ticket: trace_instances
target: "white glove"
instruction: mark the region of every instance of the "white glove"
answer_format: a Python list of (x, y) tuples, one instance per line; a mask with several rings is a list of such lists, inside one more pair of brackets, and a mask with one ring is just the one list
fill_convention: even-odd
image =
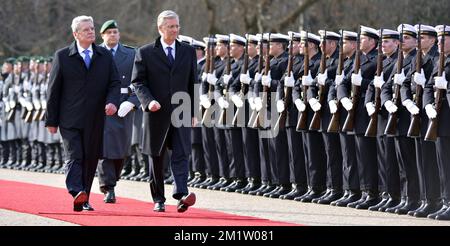
[(43, 110), (47, 109), (47, 103), (44, 99), (43, 101), (42, 99), (41, 104), (42, 109), (45, 109)]
[(332, 100), (328, 102), (329, 107), (331, 115), (332, 114), (333, 114), (337, 112), (337, 102), (336, 100)]
[(26, 100), (22, 97), (21, 96), (18, 100), (19, 104), (23, 107), (26, 107)]
[(10, 104), (10, 108), (15, 108), (16, 104), (16, 102), (14, 101), (10, 101), (9, 104)]
[(425, 106), (425, 110), (427, 115), (429, 119), (433, 119), (437, 117), (437, 111), (435, 109), (433, 105), (429, 104)]
[(400, 74), (395, 73), (397, 74), (394, 75), (394, 83), (401, 86), (405, 80), (406, 79), (403, 68)]
[(40, 101), (36, 100), (34, 102), (33, 100), (33, 105), (36, 110), (40, 110), (41, 108), (41, 106)]
[(207, 82), (212, 85), (215, 85), (218, 79), (217, 78), (215, 75), (215, 73), (208, 73), (207, 78)]
[(255, 98), (253, 97), (249, 97), (248, 100), (249, 105), (251, 110), (255, 110), (256, 109), (255, 102), (254, 103)]
[(249, 73), (249, 72), (248, 70), (246, 74), (240, 74), (240, 79), (241, 83), (248, 84), (246, 85), (250, 84), (251, 80)]
[(119, 117), (125, 117), (133, 108), (134, 110), (135, 105), (132, 103), (128, 101), (125, 101), (121, 103), (119, 107), (118, 114)]
[(382, 72), (380, 76), (375, 76), (374, 79), (374, 86), (378, 88), (381, 88), (385, 82), (383, 78), (383, 74)]
[(201, 76), (201, 81), (205, 81), (207, 78), (208, 74), (205, 72), (203, 72)]
[(25, 102), (25, 105), (24, 106), (26, 107), (27, 111), (32, 111), (33, 109), (33, 104), (30, 102)]
[(232, 101), (237, 108), (241, 108), (243, 106), (243, 102), (241, 98), (239, 97), (241, 96), (236, 95), (232, 95), (231, 98)]
[(277, 109), (277, 112), (280, 113), (284, 111), (285, 109), (284, 103), (283, 100), (278, 100), (276, 105)]
[(222, 97), (221, 96), (218, 100), (218, 104), (220, 108), (225, 109), (227, 109), (229, 107), (229, 103)]
[(299, 112), (304, 112), (306, 108), (306, 106), (303, 102), (302, 100), (298, 99), (296, 99), (295, 102), (294, 102)]
[(353, 108), (353, 104), (351, 100), (347, 97), (345, 97), (341, 99), (341, 102), (344, 108), (348, 111), (349, 111)]
[(256, 111), (260, 111), (262, 108), (263, 107), (261, 98), (260, 97), (256, 97), (255, 99), (254, 97), (254, 102)]
[(414, 73), (414, 78), (413, 78), (416, 84), (421, 86), (424, 87), (426, 82), (425, 73), (424, 75), (424, 71), (425, 70), (421, 69), (421, 73), (414, 72), (416, 73)]
[(269, 75), (263, 75), (262, 78), (262, 85), (265, 86), (270, 87), (271, 85), (271, 83), (272, 79), (270, 73), (271, 75), (270, 70), (268, 74)]
[(317, 99), (316, 98), (312, 98), (308, 100), (308, 102), (314, 112), (316, 112), (320, 110), (321, 109), (321, 105)]
[(229, 82), (232, 77), (232, 76), (230, 73), (229, 75), (225, 74), (224, 76), (223, 74), (223, 81), (225, 85), (228, 85)]
[(445, 72), (443, 72), (442, 76), (438, 76), (434, 77), (435, 83), (436, 88), (441, 89), (447, 89), (447, 86), (448, 82), (445, 77)]
[(361, 70), (359, 70), (358, 74), (354, 74), (354, 72), (351, 77), (352, 84), (356, 86), (361, 86), (362, 81)]
[(373, 103), (371, 102), (368, 103), (364, 106), (366, 106), (366, 110), (367, 110), (369, 116), (372, 116), (375, 112), (375, 107)]
[(408, 99), (404, 101), (403, 100), (402, 105), (406, 107), (407, 109), (411, 114), (412, 115), (416, 115), (420, 112), (419, 108), (415, 105), (413, 101), (409, 99)]
[(326, 82), (327, 78), (327, 70), (324, 71), (326, 72), (322, 73), (324, 74), (320, 73), (317, 76), (317, 80), (318, 84), (324, 86)]
[(6, 103), (5, 106), (5, 111), (8, 112), (11, 110), (11, 109), (8, 103)]
[(285, 76), (284, 81), (285, 88), (286, 87), (294, 87), (295, 81), (294, 76), (293, 78), (293, 73), (291, 72), (289, 76)]
[(207, 95), (201, 95), (200, 98), (200, 105), (204, 107), (206, 109), (210, 108), (211, 104), (210, 100), (209, 100)]
[(313, 79), (311, 75), (311, 71), (310, 70), (307, 76), (303, 75), (305, 76), (302, 76), (302, 85), (309, 86), (311, 86), (313, 83)]
[(391, 100), (389, 100), (385, 102), (384, 106), (388, 112), (392, 114), (393, 113), (397, 112), (398, 108)]
[(256, 73), (255, 76), (254, 80), (256, 81), (254, 82), (259, 82), (260, 81), (262, 76), (261, 73)]
[(342, 70), (342, 74), (340, 75), (336, 75), (335, 79), (335, 83), (337, 86), (341, 84), (345, 76), (344, 72)]

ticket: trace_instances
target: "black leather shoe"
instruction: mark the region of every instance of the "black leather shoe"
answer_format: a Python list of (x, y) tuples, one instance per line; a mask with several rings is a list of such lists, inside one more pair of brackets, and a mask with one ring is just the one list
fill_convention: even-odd
[(406, 204), (406, 198), (402, 198), (399, 204), (396, 206), (388, 208), (386, 208), (384, 212), (393, 213), (395, 213), (396, 210), (402, 207)]
[(280, 187), (276, 192), (274, 192), (268, 196), (271, 198), (279, 198), (280, 196), (288, 194), (292, 189), (292, 185), (291, 184), (287, 184), (285, 185), (280, 185), (281, 189)]
[(383, 212), (385, 212), (387, 209), (395, 207), (399, 205), (400, 204), (400, 200), (401, 199), (397, 198), (390, 197), (385, 204), (378, 209), (378, 211)]
[(404, 215), (408, 213), (410, 211), (416, 210), (420, 205), (420, 202), (418, 201), (412, 201), (408, 199), (404, 206), (400, 208), (396, 209), (395, 213), (400, 215)]
[[(227, 191), (227, 190), (232, 188), (233, 187), (237, 185), (237, 180), (232, 181), (230, 184), (227, 185), (227, 186), (220, 188), (220, 191)], [(230, 192), (229, 190), (228, 192)]]
[(234, 186), (230, 187), (224, 190), (227, 192), (234, 192), (239, 189), (243, 189), (247, 185), (247, 181), (241, 180), (237, 180)]
[(297, 197), (299, 197), (307, 193), (307, 189), (305, 188), (301, 188), (297, 186), (297, 187), (291, 190), (291, 192), (290, 192), (285, 195), (279, 197), (280, 199), (289, 200), (293, 200)]
[(94, 208), (88, 203), (90, 202), (85, 202), (82, 207), (83, 209), (83, 211), (94, 211)]
[(330, 203), (335, 201), (339, 199), (344, 195), (343, 191), (337, 190), (331, 190), (330, 194), (324, 198), (317, 201), (318, 204), (330, 204)]
[(436, 219), (436, 217), (440, 214), (445, 212), (449, 207), (449, 205), (445, 202), (444, 202), (440, 209), (434, 213), (428, 215), (427, 218), (432, 219)]
[(312, 191), (311, 189), (308, 189), (308, 191), (302, 195), (295, 197), (294, 196), (294, 201), (300, 201), (305, 197), (309, 195)]
[(357, 200), (353, 202), (348, 203), (347, 206), (348, 207), (352, 208), (356, 208), (356, 206), (362, 203), (366, 200), (368, 195), (367, 194), (366, 192), (365, 192), (360, 195), (360, 199)]
[(315, 198), (310, 201), (313, 203), (317, 203), (319, 200), (324, 199), (330, 195), (331, 195), (331, 189), (327, 189), (325, 193), (326, 194), (324, 194), (318, 198)]
[(350, 193), (350, 191), (346, 190), (343, 195), (343, 196), (336, 200), (330, 203), (331, 206), (336, 206), (337, 204), (338, 203), (343, 201), (349, 197)]
[(429, 215), (438, 211), (442, 206), (442, 204), (438, 202), (436, 202), (426, 201), (428, 202), (424, 202), (423, 206), (415, 211), (413, 215), (414, 217), (423, 218), (427, 217)]
[(354, 208), (359, 209), (368, 209), (368, 208), (377, 204), (381, 201), (381, 197), (375, 192), (369, 192), (367, 196), (365, 201), (355, 206), (357, 207)]
[(263, 190), (266, 189), (269, 184), (267, 183), (262, 183), (260, 187), (254, 190), (248, 192), (248, 194), (252, 195), (256, 195)]
[(73, 210), (79, 212), (83, 210), (83, 205), (88, 201), (88, 197), (86, 192), (82, 191), (78, 193), (74, 198), (73, 206)]
[(386, 197), (384, 197), (379, 203), (373, 206), (371, 206), (367, 209), (370, 211), (379, 211), (379, 209), (387, 203), (390, 198)]
[(189, 207), (194, 205), (196, 201), (196, 197), (195, 193), (191, 193), (193, 192), (190, 193), (179, 200), (177, 208), (177, 212), (181, 213), (186, 211), (188, 208)]
[(107, 191), (105, 194), (104, 201), (106, 203), (115, 203), (116, 201), (115, 194), (114, 190), (109, 190), (111, 191)]
[(277, 191), (283, 188), (282, 187), (281, 185), (277, 185), (275, 188), (275, 189), (269, 191), (263, 194), (264, 197), (270, 197), (271, 195), (277, 193), (275, 192), (279, 192)]
[(156, 202), (154, 205), (153, 211), (158, 212), (165, 212), (165, 204), (162, 202)]
[(450, 206), (448, 209), (443, 212), (437, 215), (435, 219), (438, 220), (450, 220)]
[(263, 189), (260, 193), (259, 191), (256, 195), (260, 196), (264, 196), (263, 195), (271, 192), (278, 188), (277, 186), (273, 185), (267, 185), (265, 189)]
[(326, 191), (322, 191), (314, 190), (312, 188), (311, 192), (300, 200), (302, 202), (308, 203), (312, 201), (314, 198), (318, 198), (322, 196), (325, 192)]

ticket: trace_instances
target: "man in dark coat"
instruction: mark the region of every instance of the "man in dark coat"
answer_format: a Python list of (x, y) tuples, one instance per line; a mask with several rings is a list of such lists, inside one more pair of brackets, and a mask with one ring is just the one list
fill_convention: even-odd
[(104, 23), (100, 31), (104, 42), (100, 45), (110, 51), (114, 58), (119, 74), (121, 82), (120, 99), (120, 106), (117, 115), (112, 116), (105, 119), (103, 143), (103, 156), (98, 165), (98, 175), (100, 188), (101, 192), (105, 194), (104, 203), (115, 203), (116, 199), (114, 189), (119, 178), (123, 167), (125, 158), (130, 155), (133, 120), (134, 116), (134, 109), (139, 107), (139, 102), (136, 95), (132, 93), (130, 87), (131, 77), (134, 61), (135, 53), (134, 49), (123, 45), (119, 43), (120, 37), (120, 33), (116, 20), (109, 20)]
[(118, 72), (111, 53), (107, 50), (94, 44), (95, 38), (95, 31), (92, 17), (80, 16), (73, 19), (72, 29), (75, 40), (70, 46), (57, 51), (54, 56), (55, 60), (52, 68), (48, 90), (46, 126), (51, 134), (55, 134), (59, 128), (63, 141), (66, 159), (66, 185), (69, 192), (74, 198), (74, 211), (94, 210), (88, 203), (90, 191), (101, 152), (103, 131), (105, 115), (110, 116), (116, 113), (119, 100), (119, 91), (120, 81), (118, 77)]
[[(172, 11), (163, 11), (158, 17), (158, 30), (161, 36), (157, 38), (155, 42), (139, 48), (136, 54), (132, 77), (132, 82), (139, 100), (145, 113), (144, 118), (144, 136), (143, 153), (151, 155), (153, 161), (149, 163), (151, 172), (150, 189), (155, 204), (154, 211), (159, 212), (165, 212), (164, 179), (163, 172), (164, 168), (163, 161), (166, 148), (172, 149), (171, 166), (174, 182), (173, 198), (178, 200), (178, 212), (183, 212), (195, 203), (195, 193), (188, 193), (187, 184), (189, 155), (191, 151), (191, 131), (190, 124), (183, 123), (180, 127), (179, 116), (174, 116), (175, 121), (171, 122), (172, 112), (180, 110), (176, 105), (172, 105), (171, 101), (175, 95), (188, 94), (192, 99), (194, 94), (194, 84), (197, 79), (197, 62), (194, 48), (176, 40), (179, 30), (179, 19), (177, 14)], [(190, 110), (188, 122), (195, 126), (195, 118), (191, 117), (194, 103), (190, 103)], [(185, 122), (186, 118), (182, 117), (181, 121)], [(188, 104), (183, 99), (183, 104)]]

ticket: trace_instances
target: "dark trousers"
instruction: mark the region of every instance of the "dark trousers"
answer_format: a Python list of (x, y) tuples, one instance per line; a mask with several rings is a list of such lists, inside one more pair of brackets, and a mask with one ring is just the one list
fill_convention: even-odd
[(308, 164), (307, 162), (308, 174), (308, 183), (309, 187), (317, 191), (322, 191), (326, 189), (326, 173), (327, 163), (323, 140), (321, 133), (313, 131), (304, 133), (304, 143), (307, 148)]
[(360, 189), (364, 191), (370, 190), (378, 193), (378, 188), (377, 153), (377, 149), (376, 138), (372, 138), (366, 137), (362, 134), (355, 134), (356, 154), (357, 158), (359, 175), (360, 183)]
[(450, 144), (450, 137), (438, 137), (436, 144), (436, 147), (437, 155), (440, 180), (441, 195), (443, 199), (450, 199), (450, 152), (449, 148)]
[(294, 184), (301, 185), (297, 188), (307, 188), (307, 182), (306, 169), (305, 165), (306, 159), (303, 148), (303, 143), (302, 134), (296, 131), (295, 127), (286, 128), (288, 148), (289, 150), (289, 157), (290, 179), (291, 183), (296, 183)]
[(338, 190), (342, 190), (343, 181), (342, 180), (343, 176), (342, 171), (342, 156), (339, 137), (339, 133), (322, 133), (324, 143), (324, 147), (327, 158), (327, 187), (333, 189)]
[(277, 136), (269, 139), (269, 156), (271, 159), (271, 163), (272, 183), (275, 184), (285, 185), (290, 183), (290, 176), (288, 146), (287, 140), (286, 129), (280, 129)]
[(218, 158), (219, 175), (225, 178), (229, 178), (229, 154), (227, 148), (229, 147), (226, 143), (225, 130), (214, 127), (214, 142), (216, 147)]
[(424, 138), (416, 138), (415, 141), (416, 150), (416, 154), (418, 169), (418, 174), (420, 190), (422, 200), (437, 201), (440, 197), (440, 188), (438, 180), (439, 180), (439, 173), (437, 159), (435, 142), (425, 141), (424, 142)]
[(113, 190), (116, 185), (118, 180), (120, 179), (120, 175), (124, 164), (124, 159), (103, 159), (99, 161), (98, 168), (97, 167), (98, 175), (99, 185), (102, 192), (107, 192), (105, 191)]
[(201, 142), (200, 144), (194, 143), (196, 144), (192, 144), (192, 151), (191, 158), (192, 164), (191, 171), (194, 172), (198, 172), (202, 174), (203, 175), (205, 174), (205, 170), (206, 166), (205, 161), (203, 148)]
[(84, 140), (89, 138), (83, 130), (75, 129), (59, 128), (63, 141), (65, 155), (67, 159), (65, 168), (66, 182), (66, 186), (69, 192), (72, 196), (76, 196), (81, 191), (85, 191), (89, 196), (98, 163), (98, 158), (86, 156), (86, 150), (87, 146), (97, 146), (101, 142), (93, 142), (89, 143)]
[(260, 153), (258, 141), (258, 130), (250, 128), (244, 127), (246, 128), (242, 128), (243, 141), (243, 145), (245, 165), (245, 173), (246, 177), (253, 178), (257, 180), (261, 180), (261, 164), (260, 157), (259, 153)]
[(236, 178), (241, 179), (245, 177), (245, 166), (243, 146), (242, 133), (241, 128), (234, 128), (230, 129), (226, 129), (225, 132), (228, 156), (229, 156), (229, 174), (231, 178)]
[(403, 136), (398, 136), (400, 137), (395, 137), (395, 144), (397, 156), (398, 163), (400, 168), (405, 175), (405, 184), (402, 188), (402, 196), (406, 196), (409, 200), (417, 201), (420, 199), (420, 195), (419, 180), (418, 173), (414, 139)]
[(163, 150), (160, 156), (152, 156), (149, 159), (150, 183), (150, 188), (152, 196), (154, 202), (165, 202), (166, 199), (164, 195), (164, 156), (167, 149), (168, 141), (170, 141), (169, 145), (172, 149), (170, 159), (170, 166), (172, 171), (172, 175), (174, 179), (174, 188), (172, 196), (173, 198), (178, 200), (182, 198), (183, 196), (188, 194), (187, 181), (188, 177), (189, 153), (184, 153), (179, 129), (171, 126), (170, 128), (164, 144)]
[(259, 152), (261, 163), (261, 180), (267, 182), (272, 182), (271, 167), (271, 160), (269, 154), (269, 139), (267, 138), (262, 138), (261, 135), (261, 130), (258, 130), (259, 138), (258, 137), (259, 147)]
[(340, 133), (340, 138), (341, 148), (343, 160), (343, 189), (348, 190), (359, 190), (360, 188), (358, 169), (355, 146), (355, 138), (353, 135), (349, 135), (345, 133)]
[(213, 128), (203, 127), (202, 128), (202, 144), (204, 152), (204, 156), (207, 174), (217, 177), (219, 176), (219, 170), (218, 157), (215, 143), (215, 139), (214, 132)]
[(387, 192), (393, 196), (398, 197), (400, 192), (400, 182), (405, 185), (406, 181), (405, 176), (402, 177), (402, 171), (399, 172), (399, 165), (397, 161), (395, 146), (395, 142), (393, 137), (381, 136), (377, 136), (377, 159), (379, 190), (383, 192)]

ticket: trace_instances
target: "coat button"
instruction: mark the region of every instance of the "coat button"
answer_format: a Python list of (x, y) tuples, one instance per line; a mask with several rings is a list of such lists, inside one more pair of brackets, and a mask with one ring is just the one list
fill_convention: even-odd
[(122, 77), (124, 80), (126, 76), (122, 76)]

